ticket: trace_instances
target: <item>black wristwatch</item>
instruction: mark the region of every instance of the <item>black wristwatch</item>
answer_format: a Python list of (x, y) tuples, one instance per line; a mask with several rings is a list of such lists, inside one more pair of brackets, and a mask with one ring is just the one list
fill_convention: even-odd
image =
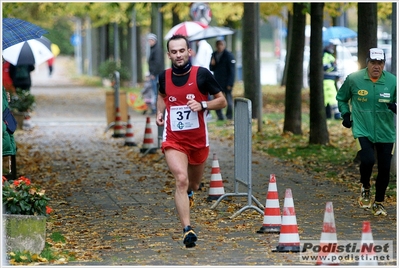
[(207, 102), (206, 101), (202, 101), (201, 104), (202, 110), (206, 110), (208, 107)]

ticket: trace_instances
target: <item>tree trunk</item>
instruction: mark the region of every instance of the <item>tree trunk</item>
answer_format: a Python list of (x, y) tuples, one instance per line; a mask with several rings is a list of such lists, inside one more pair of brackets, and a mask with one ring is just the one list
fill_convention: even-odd
[(358, 61), (361, 69), (366, 67), (366, 60), (368, 53), (369, 49), (372, 48), (377, 47), (377, 28), (378, 24), (377, 19), (377, 2), (373, 3), (358, 3)]
[(111, 58), (112, 53), (111, 53), (110, 36), (110, 30), (111, 24), (109, 23), (105, 25), (105, 28), (104, 35), (106, 39), (105, 40), (105, 53), (106, 57), (105, 60), (107, 60)]
[(141, 83), (142, 82), (144, 81), (143, 78), (144, 77), (143, 72), (143, 66), (142, 57), (143, 59), (142, 50), (143, 50), (142, 46), (142, 42), (140, 41), (141, 35), (142, 29), (141, 31), (141, 26), (138, 25), (136, 29), (136, 34), (137, 46), (136, 57), (138, 62), (137, 63), (137, 82)]
[(257, 113), (258, 109), (261, 104), (261, 98), (259, 93), (260, 89), (260, 78), (255, 70), (258, 69), (258, 73), (260, 68), (259, 59), (259, 49), (256, 47), (258, 39), (253, 37), (259, 36), (258, 30), (257, 23), (260, 23), (254, 18), (259, 17), (256, 14), (256, 10), (258, 10), (255, 3), (244, 3), (243, 26), (244, 32), (243, 30), (242, 47), (249, 48), (242, 51), (243, 67), (244, 93), (244, 97), (250, 99), (253, 105), (252, 112), (252, 118), (257, 118)]
[[(392, 52), (391, 73), (393, 73), (396, 77), (397, 73), (397, 5), (396, 3), (392, 3)], [(391, 163), (391, 173), (395, 175), (396, 177), (397, 173), (397, 149), (398, 147), (396, 142), (395, 144), (395, 148)], [(395, 116), (395, 122), (397, 122), (397, 116)]]
[[(151, 19), (150, 32), (156, 34), (157, 34), (158, 30), (158, 17), (159, 19), (158, 12), (158, 3), (151, 3)], [(158, 39), (162, 38), (158, 36)]]
[(392, 42), (391, 68), (391, 73), (395, 75), (396, 77), (397, 73), (397, 5), (396, 3), (392, 3), (392, 16), (391, 14), (392, 20), (392, 31), (391, 29), (392, 37)]
[(287, 81), (285, 101), (285, 118), (283, 130), (285, 132), (291, 132), (294, 134), (302, 134), (301, 123), (301, 104), (302, 100), (301, 96), (303, 76), (303, 66), (305, 35), (305, 28), (306, 18), (304, 10), (306, 6), (302, 3), (293, 3), (293, 23), (291, 37), (296, 42), (292, 42), (289, 57), (287, 69)]
[(175, 4), (175, 7), (173, 9), (172, 14), (172, 28), (175, 25), (179, 24), (181, 21), (179, 17), (179, 15), (175, 10), (175, 8), (176, 7), (180, 4)]
[(323, 68), (322, 59), (323, 53), (322, 38), (323, 16), (323, 11), (324, 3), (311, 3), (311, 25), (310, 48), (310, 59), (312, 59), (309, 66), (310, 70), (310, 125), (309, 144), (329, 144), (329, 136), (326, 121), (326, 116), (324, 104), (323, 79)]
[[(358, 3), (358, 62), (361, 69), (367, 67), (366, 61), (368, 54), (369, 49), (372, 48), (377, 47), (377, 29), (378, 25), (377, 18), (377, 3)], [(354, 161), (358, 158), (358, 152), (357, 154)]]
[[(284, 68), (283, 75), (281, 81), (281, 86), (285, 86), (287, 81), (287, 62), (288, 62), (291, 49), (291, 34), (287, 34), (286, 39), (286, 54)], [(292, 32), (292, 16), (291, 12), (288, 11), (287, 14), (288, 19), (287, 20), (287, 32), (290, 33)]]

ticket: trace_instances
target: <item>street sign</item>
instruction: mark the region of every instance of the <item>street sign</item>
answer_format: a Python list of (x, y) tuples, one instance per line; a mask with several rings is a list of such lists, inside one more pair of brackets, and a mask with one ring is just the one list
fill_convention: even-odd
[(82, 36), (78, 35), (75, 34), (71, 36), (70, 41), (73, 46), (77, 46), (81, 44), (81, 37)]

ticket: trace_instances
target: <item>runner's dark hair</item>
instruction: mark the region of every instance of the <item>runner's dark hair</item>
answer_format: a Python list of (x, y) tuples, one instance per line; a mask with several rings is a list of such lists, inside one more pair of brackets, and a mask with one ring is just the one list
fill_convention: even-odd
[(169, 42), (172, 40), (184, 39), (185, 40), (187, 45), (187, 49), (191, 48), (190, 47), (189, 41), (188, 40), (186, 36), (179, 34), (175, 35), (173, 35), (167, 42), (167, 51), (169, 51)]

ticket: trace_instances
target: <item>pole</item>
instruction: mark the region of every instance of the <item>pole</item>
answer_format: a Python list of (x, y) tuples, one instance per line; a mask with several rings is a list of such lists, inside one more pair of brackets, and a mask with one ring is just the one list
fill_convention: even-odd
[(88, 76), (92, 76), (92, 37), (91, 26), (91, 22), (90, 17), (87, 16), (86, 19), (86, 53), (88, 66), (87, 67), (87, 74)]
[(131, 39), (132, 47), (131, 53), (132, 57), (132, 63), (131, 61), (132, 67), (132, 86), (135, 87), (137, 86), (137, 79), (138, 81), (137, 74), (138, 70), (137, 69), (138, 64), (137, 53), (136, 54), (137, 48), (137, 42), (136, 38), (137, 34), (136, 15), (136, 11), (137, 10), (133, 9), (132, 14), (132, 24), (131, 35), (132, 41)]
[(115, 105), (115, 109), (118, 108), (120, 108), (119, 103), (120, 103), (119, 99), (120, 93), (119, 95), (120, 81), (120, 75), (118, 71), (114, 71), (114, 80), (115, 78), (114, 87), (114, 95)]
[(82, 73), (82, 48), (81, 35), (82, 37), (81, 28), (81, 22), (80, 18), (75, 18), (75, 32), (74, 34), (78, 40), (77, 42), (78, 43), (74, 45), (75, 53), (75, 61), (78, 75), (81, 75)]
[(257, 109), (256, 114), (257, 112), (258, 126), (258, 132), (262, 132), (262, 110), (263, 106), (262, 97), (262, 88), (260, 82), (260, 40), (259, 36), (260, 36), (259, 28), (260, 14), (259, 7), (259, 3), (254, 3), (254, 14), (255, 12), (254, 21), (254, 32), (256, 33), (254, 38), (255, 38), (254, 42), (255, 48), (254, 47), (255, 57), (254, 67), (255, 77), (255, 82), (254, 84), (256, 88), (255, 93), (257, 96), (256, 100), (257, 99), (258, 100)]
[(119, 35), (118, 24), (116, 23), (114, 23), (114, 56), (115, 62), (119, 63), (120, 59), (119, 46)]

